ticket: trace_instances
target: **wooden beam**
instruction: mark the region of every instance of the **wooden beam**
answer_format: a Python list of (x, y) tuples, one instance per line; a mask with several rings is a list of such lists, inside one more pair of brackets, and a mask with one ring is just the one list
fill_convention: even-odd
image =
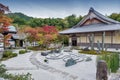
[(113, 40), (113, 32), (111, 32), (111, 46), (112, 48)]

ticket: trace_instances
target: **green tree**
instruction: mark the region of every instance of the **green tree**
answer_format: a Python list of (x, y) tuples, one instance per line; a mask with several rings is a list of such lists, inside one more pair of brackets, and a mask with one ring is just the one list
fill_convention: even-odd
[(67, 20), (68, 24), (69, 29), (71, 27), (72, 27), (77, 24), (77, 20), (76, 15), (73, 14), (65, 18)]

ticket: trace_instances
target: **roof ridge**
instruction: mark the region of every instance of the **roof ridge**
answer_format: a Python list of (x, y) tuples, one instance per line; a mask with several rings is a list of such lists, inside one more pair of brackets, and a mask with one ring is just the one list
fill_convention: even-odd
[[(117, 24), (117, 23), (120, 23), (120, 22), (105, 16), (104, 15), (93, 9), (94, 13), (96, 15), (101, 18), (104, 19), (103, 17), (105, 17), (105, 20), (109, 21), (110, 22)], [(110, 21), (111, 20), (111, 21)]]
[[(76, 25), (72, 27), (75, 28), (80, 26), (88, 19), (86, 18), (90, 18), (90, 13), (93, 13), (95, 15), (94, 18), (96, 15), (96, 18), (103, 22), (107, 24), (120, 24), (120, 22), (112, 19), (108, 17), (107, 17), (95, 10), (94, 9), (93, 7), (90, 7), (88, 14)], [(92, 15), (92, 17), (93, 17), (93, 16)]]

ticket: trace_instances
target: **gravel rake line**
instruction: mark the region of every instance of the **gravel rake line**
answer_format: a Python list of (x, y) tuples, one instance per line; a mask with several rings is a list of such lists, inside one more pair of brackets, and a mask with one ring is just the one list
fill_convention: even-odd
[(7, 70), (37, 70), (37, 68), (33, 68), (31, 67), (32, 68), (26, 67), (27, 68), (23, 67), (18, 67), (20, 68), (12, 67), (6, 67)]
[(52, 73), (55, 73), (56, 75), (56, 73), (60, 75), (64, 78), (67, 78), (67, 80), (77, 80), (78, 78), (78, 76), (70, 75), (69, 73), (59, 70), (58, 70), (54, 68), (44, 64), (37, 60), (36, 57), (36, 55), (38, 54), (34, 53), (30, 56), (30, 61), (34, 66), (35, 64), (38, 69), (40, 68), (48, 71)]

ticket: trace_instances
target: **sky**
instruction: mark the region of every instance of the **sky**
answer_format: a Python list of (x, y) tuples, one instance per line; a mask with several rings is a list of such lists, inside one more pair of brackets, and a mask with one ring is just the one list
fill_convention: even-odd
[(0, 4), (1, 3), (5, 5), (10, 7), (8, 8), (12, 11), (10, 12), (20, 12), (24, 13), (24, 14), (32, 17), (43, 18), (63, 18), (68, 16), (74, 14), (78, 16), (81, 15), (83, 16), (87, 14), (89, 10), (90, 7), (92, 7), (97, 11), (104, 15), (110, 15), (112, 13), (120, 13), (120, 0), (0, 0)]

